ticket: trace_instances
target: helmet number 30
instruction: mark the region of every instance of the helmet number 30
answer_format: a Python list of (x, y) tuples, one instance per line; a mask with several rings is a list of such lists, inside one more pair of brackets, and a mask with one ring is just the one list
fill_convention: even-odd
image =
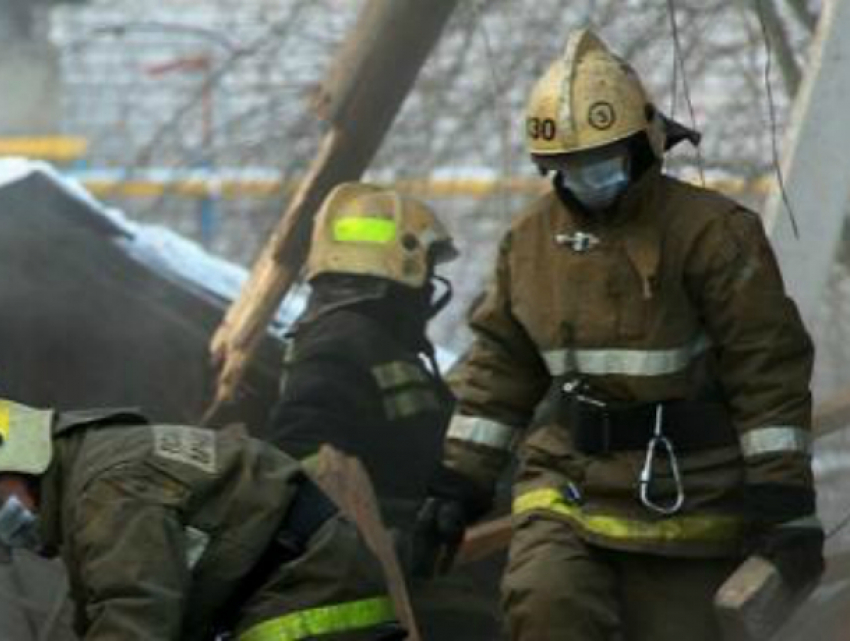
[(541, 140), (549, 141), (554, 140), (557, 130), (556, 122), (550, 118), (545, 118), (529, 117), (527, 120), (527, 135), (534, 140)]

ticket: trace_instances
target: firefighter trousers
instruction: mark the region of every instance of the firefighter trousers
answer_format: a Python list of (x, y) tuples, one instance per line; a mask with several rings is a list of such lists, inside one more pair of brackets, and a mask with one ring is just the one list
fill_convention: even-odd
[(741, 559), (718, 558), (710, 559), (675, 558), (605, 549), (590, 545), (577, 536), (567, 522), (533, 513), (524, 516), (516, 525), (502, 587), (502, 598), (510, 639), (517, 641), (706, 641), (720, 641), (720, 631), (713, 614), (712, 601), (716, 590), (740, 563)]

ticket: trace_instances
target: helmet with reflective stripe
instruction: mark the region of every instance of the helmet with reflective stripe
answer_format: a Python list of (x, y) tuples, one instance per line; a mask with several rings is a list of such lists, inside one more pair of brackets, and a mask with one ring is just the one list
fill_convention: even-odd
[(661, 116), (655, 108), (635, 71), (622, 59), (614, 55), (591, 30), (583, 29), (573, 32), (570, 36), (563, 55), (551, 64), (532, 90), (526, 111), (526, 146), (531, 155), (545, 156), (564, 154), (597, 148), (644, 132), (655, 155), (660, 158), (664, 149), (664, 129)]
[(0, 398), (0, 473), (16, 473), (32, 475), (39, 475), (45, 472), (52, 457), (52, 425), (53, 415), (52, 411), (32, 408)]
[(327, 196), (315, 221), (310, 254), (307, 263), (307, 279), (311, 280), (321, 274), (352, 274), (379, 277), (413, 287), (421, 287), (427, 280), (434, 264), (452, 260), (457, 254), (450, 235), (431, 209), (418, 200), (404, 196), (394, 190), (364, 183), (351, 182), (339, 185)]

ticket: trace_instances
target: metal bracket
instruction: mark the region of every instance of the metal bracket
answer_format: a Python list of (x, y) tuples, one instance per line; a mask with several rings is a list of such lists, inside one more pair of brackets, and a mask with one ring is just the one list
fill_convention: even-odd
[(559, 233), (555, 235), (555, 240), (558, 244), (567, 246), (577, 253), (585, 253), (591, 250), (600, 244), (600, 239), (595, 235), (582, 231), (578, 231), (574, 233)]

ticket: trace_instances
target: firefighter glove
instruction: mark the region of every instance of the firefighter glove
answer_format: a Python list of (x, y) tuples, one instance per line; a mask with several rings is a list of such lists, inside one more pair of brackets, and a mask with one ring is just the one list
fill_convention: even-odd
[(483, 489), (469, 477), (450, 468), (439, 465), (429, 483), (426, 499), (417, 516), (412, 545), (412, 570), (415, 577), (428, 578), (448, 572), (462, 540), (467, 525), (477, 520), (492, 508), (494, 491)]
[(757, 532), (753, 541), (752, 552), (773, 563), (791, 589), (801, 589), (818, 578), (824, 570), (823, 546), (825, 538), (822, 525), (815, 515), (815, 497), (812, 489), (787, 486), (763, 484), (748, 486), (746, 495), (747, 505), (757, 524)]
[(450, 569), (455, 556), (464, 536), (467, 520), (464, 508), (460, 501), (453, 499), (428, 497), (418, 513), (413, 535), (412, 570), (414, 576), (421, 578), (429, 578), (447, 573)]
[(817, 580), (824, 571), (825, 565), (823, 553), (824, 539), (824, 532), (816, 518), (794, 521), (773, 527), (763, 534), (756, 548), (755, 553), (774, 564), (785, 582), (794, 590), (800, 589)]

